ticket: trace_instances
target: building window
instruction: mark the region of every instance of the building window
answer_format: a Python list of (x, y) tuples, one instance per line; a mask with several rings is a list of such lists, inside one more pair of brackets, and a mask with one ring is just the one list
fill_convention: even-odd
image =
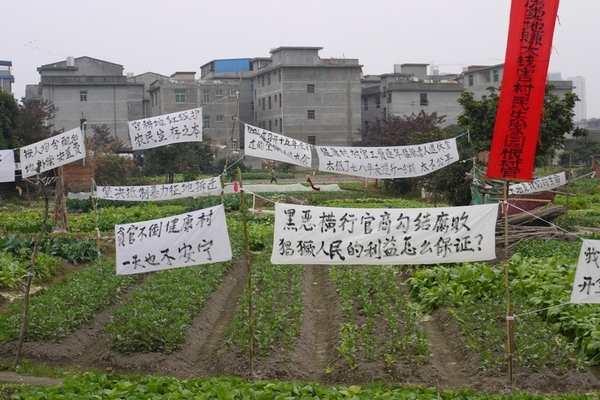
[(315, 110), (309, 110), (308, 109), (307, 114), (308, 119), (310, 119), (314, 120), (315, 118)]
[(267, 85), (271, 85), (271, 76), (269, 73), (267, 76), (268, 82), (267, 80)]
[(380, 99), (378, 96), (376, 99), (376, 108), (380, 108)]
[(499, 70), (495, 69), (494, 71), (493, 69), (493, 82), (499, 82)]
[(203, 90), (203, 103), (209, 103), (210, 101), (210, 91), (208, 89), (204, 89), (206, 90)]
[(181, 104), (186, 102), (186, 96), (185, 89), (175, 89), (175, 103)]
[(387, 103), (391, 103), (392, 101), (392, 94), (390, 91), (387, 95)]
[(268, 99), (268, 109), (270, 110), (272, 107), (272, 103), (271, 96), (269, 96)]
[(203, 119), (203, 128), (206, 129), (210, 128), (210, 116), (204, 116)]
[(473, 86), (474, 84), (474, 80), (473, 75), (469, 75), (468, 78), (468, 86)]
[(236, 117), (232, 115), (231, 117), (230, 117), (232, 122), (235, 121)]
[(272, 120), (269, 120), (269, 131), (272, 131)]
[(420, 106), (428, 106), (428, 102), (427, 93), (420, 93)]
[(87, 90), (81, 90), (79, 93), (80, 97), (80, 101), (83, 102), (87, 101)]
[(280, 83), (282, 79), (281, 74), (281, 70), (278, 70), (278, 79)]
[(364, 110), (368, 110), (368, 99), (365, 98), (364, 101)]
[(280, 118), (279, 120), (280, 132), (283, 132), (283, 128), (282, 119)]
[(482, 99), (483, 101), (487, 100), (487, 95), (482, 95)]
[(262, 100), (262, 111), (265, 111), (265, 108), (266, 102), (264, 98)]
[(229, 96), (232, 97), (237, 97), (237, 91), (235, 90), (230, 90), (229, 92)]
[(313, 84), (307, 84), (307, 93), (315, 93), (315, 85)]
[(280, 92), (279, 94), (279, 105), (281, 109), (282, 105), (282, 99), (281, 95), (282, 96)]
[(316, 145), (316, 136), (308, 136), (308, 144), (312, 145)]
[(223, 122), (223, 115), (217, 115), (215, 119), (216, 119), (216, 122)]
[(219, 89), (218, 89), (216, 90), (215, 91), (215, 96), (219, 97), (223, 96), (223, 90)]

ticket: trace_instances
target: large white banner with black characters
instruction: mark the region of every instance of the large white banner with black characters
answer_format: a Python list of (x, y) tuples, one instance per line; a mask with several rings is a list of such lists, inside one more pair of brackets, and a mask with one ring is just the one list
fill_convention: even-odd
[(245, 155), (261, 158), (284, 162), (310, 168), (312, 160), (312, 155), (310, 145), (301, 141), (284, 136), (267, 130), (250, 125), (245, 124)]
[(0, 182), (15, 182), (15, 163), (14, 152), (11, 148), (7, 150), (0, 150)]
[(423, 176), (447, 166), (459, 160), (458, 152), (455, 138), (417, 145), (386, 147), (349, 147), (315, 146), (319, 161), (319, 171), (363, 177), (367, 178), (388, 179)]
[(540, 192), (557, 188), (566, 184), (566, 176), (565, 172), (559, 173), (535, 179), (531, 182), (527, 182), (509, 185), (508, 190), (508, 195), (521, 195)]
[(133, 150), (139, 150), (152, 148), (175, 143), (190, 142), (198, 142), (202, 141), (202, 108), (193, 109), (128, 122), (129, 132), (131, 142)]
[(600, 303), (600, 240), (583, 240), (578, 261), (570, 302), (573, 303)]
[(319, 207), (276, 203), (273, 251), (271, 257), (272, 264), (334, 264), (383, 265), (452, 263), (490, 260), (495, 258), (495, 231), (499, 204), (453, 207), (402, 209), (372, 209)]
[(116, 275), (133, 274), (195, 265), (213, 263), (231, 260), (232, 254), (226, 223), (225, 212), (223, 205), (213, 207), (165, 218), (135, 223), (115, 225), (116, 260)]
[(40, 168), (39, 172), (44, 172), (55, 168), (85, 158), (85, 153), (84, 140), (80, 127), (77, 128), (27, 146), (20, 148), (20, 161), (23, 178), (35, 175), (39, 164)]
[(96, 197), (100, 199), (130, 201), (157, 201), (200, 196), (219, 195), (222, 190), (221, 181), (219, 177), (214, 177), (200, 180), (169, 184), (165, 184), (138, 186), (98, 186), (96, 192)]

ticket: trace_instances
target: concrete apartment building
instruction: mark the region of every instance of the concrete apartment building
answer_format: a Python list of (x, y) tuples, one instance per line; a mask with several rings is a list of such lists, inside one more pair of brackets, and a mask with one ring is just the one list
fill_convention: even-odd
[(8, 92), (12, 94), (12, 85), (14, 82), (14, 77), (11, 72), (12, 61), (6, 61), (0, 60), (0, 89)]
[[(279, 47), (271, 50), (270, 62), (263, 66), (254, 70), (253, 89), (254, 124), (268, 130), (312, 144), (320, 145), (349, 146), (360, 137), (358, 131), (361, 125), (361, 111), (360, 107), (361, 95), (361, 66), (356, 59), (321, 59), (318, 54), (322, 47)], [(256, 62), (263, 61), (257, 58)]]
[(144, 109), (144, 83), (128, 82), (128, 78), (123, 73), (123, 66), (85, 56), (76, 58), (70, 57), (63, 61), (45, 65), (38, 68), (40, 76), (40, 84), (27, 87), (25, 100), (50, 100), (59, 110), (52, 123), (57, 130), (62, 128), (66, 131), (76, 128), (82, 119), (86, 119), (87, 125), (86, 132), (91, 125), (107, 125), (111, 130), (112, 134), (122, 140), (129, 141), (127, 121), (142, 118), (147, 114)]

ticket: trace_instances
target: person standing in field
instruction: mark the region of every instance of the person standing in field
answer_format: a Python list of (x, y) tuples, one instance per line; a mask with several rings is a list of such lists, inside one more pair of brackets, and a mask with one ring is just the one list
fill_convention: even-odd
[(270, 183), (277, 183), (276, 174), (274, 167), (272, 170), (271, 168), (271, 178)]

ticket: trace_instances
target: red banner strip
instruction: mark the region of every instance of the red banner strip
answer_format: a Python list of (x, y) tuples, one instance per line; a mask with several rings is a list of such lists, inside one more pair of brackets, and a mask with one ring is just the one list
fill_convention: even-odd
[(511, 7), (507, 48), (498, 106), (486, 176), (490, 178), (508, 181), (532, 181), (535, 155), (543, 107), (546, 81), (555, 23), (557, 15), (559, 0), (512, 0)]

